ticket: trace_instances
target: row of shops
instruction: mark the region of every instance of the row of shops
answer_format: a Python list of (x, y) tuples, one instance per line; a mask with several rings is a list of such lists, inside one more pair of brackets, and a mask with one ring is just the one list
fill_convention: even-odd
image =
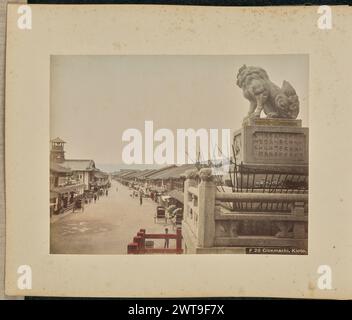
[(158, 211), (163, 210), (165, 213), (165, 217), (174, 222), (175, 225), (181, 224), (183, 212), (183, 192), (184, 178), (186, 171), (196, 169), (196, 165), (192, 164), (186, 164), (179, 166), (173, 165), (157, 169), (134, 170), (126, 169), (112, 174), (112, 178), (124, 185), (129, 187), (134, 192), (150, 199), (158, 203)]
[(104, 194), (111, 185), (109, 175), (106, 173), (96, 168), (94, 160), (78, 159), (66, 159), (64, 148), (65, 141), (59, 138), (51, 140), (50, 169), (50, 215), (63, 213), (70, 210), (74, 210), (78, 204), (89, 203), (95, 196)]

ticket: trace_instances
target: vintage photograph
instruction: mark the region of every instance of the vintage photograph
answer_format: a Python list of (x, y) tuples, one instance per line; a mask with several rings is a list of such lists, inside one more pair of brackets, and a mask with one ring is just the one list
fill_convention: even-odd
[[(5, 112), (6, 234), (5, 282), (6, 294), (14, 296), (132, 298), (246, 298), (349, 299), (352, 295), (351, 215), (350, 176), (347, 172), (352, 160), (352, 149), (348, 147), (351, 112), (349, 105), (350, 85), (346, 64), (351, 55), (350, 36), (351, 8), (324, 6), (325, 14), (315, 6), (241, 7), (121, 5), (33, 5), (31, 7), (32, 20), (20, 19), (22, 25), (32, 22), (32, 29), (19, 29), (20, 5), (9, 5), (6, 29), (6, 108)], [(329, 8), (333, 18), (331, 28), (327, 29)], [(336, 43), (346, 44), (342, 50)]]
[(50, 63), (50, 173), (50, 254), (279, 254), (308, 255), (308, 187), (309, 139), (308, 99), (309, 55), (293, 55), (97, 55), (51, 55)]

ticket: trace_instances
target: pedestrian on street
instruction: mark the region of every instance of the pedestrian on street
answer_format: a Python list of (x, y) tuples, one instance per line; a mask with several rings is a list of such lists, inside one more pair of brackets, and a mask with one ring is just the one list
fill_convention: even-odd
[(142, 205), (143, 201), (143, 195), (141, 191), (140, 194), (140, 198), (139, 196), (140, 200), (140, 205)]
[(94, 193), (94, 203), (96, 203), (97, 197), (96, 193), (95, 195)]
[[(165, 238), (164, 248), (169, 248), (169, 238)], [(165, 228), (165, 233), (167, 236), (168, 232), (168, 228)]]
[(106, 190), (106, 196), (108, 196), (108, 190)]

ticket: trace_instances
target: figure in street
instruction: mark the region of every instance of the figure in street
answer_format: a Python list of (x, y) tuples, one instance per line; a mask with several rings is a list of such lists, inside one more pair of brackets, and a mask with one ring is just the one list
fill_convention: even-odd
[[(164, 248), (169, 248), (169, 238), (165, 238)], [(165, 234), (168, 234), (168, 228), (165, 228)]]

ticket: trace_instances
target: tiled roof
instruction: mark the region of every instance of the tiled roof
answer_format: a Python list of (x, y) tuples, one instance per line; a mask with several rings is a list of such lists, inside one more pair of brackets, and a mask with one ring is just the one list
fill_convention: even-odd
[(72, 171), (70, 169), (59, 164), (57, 163), (54, 162), (50, 163), (50, 170), (57, 173), (68, 173)]
[(52, 138), (51, 142), (56, 143), (67, 143), (65, 141), (58, 137), (53, 139)]
[(160, 169), (154, 169), (153, 172), (148, 173), (145, 177), (145, 178), (150, 179), (155, 176), (173, 168), (176, 168), (176, 165), (170, 165), (165, 167), (164, 167)]
[(120, 178), (128, 179), (131, 176), (139, 172), (141, 170), (130, 170), (132, 171), (125, 172), (118, 176)]
[(148, 179), (148, 177), (157, 172), (159, 169), (153, 169), (149, 170), (145, 175), (144, 173), (144, 178)]
[(121, 169), (120, 171), (116, 172), (115, 171), (112, 175), (116, 178), (118, 178), (128, 174), (135, 171), (136, 170), (128, 169)]
[(98, 178), (105, 178), (109, 175), (108, 174), (102, 171), (97, 169), (97, 170), (94, 171), (94, 176)]
[(93, 160), (84, 160), (75, 159), (71, 160), (66, 160), (62, 163), (59, 164), (64, 167), (69, 168), (73, 171), (90, 171), (95, 169), (95, 164)]
[(177, 179), (187, 170), (195, 168), (195, 164), (180, 165), (182, 166), (171, 165), (164, 167), (160, 169), (156, 169), (134, 170), (124, 170), (118, 173), (113, 175), (118, 178), (129, 179), (145, 179), (149, 180), (164, 179), (172, 178)]
[(180, 178), (182, 174), (183, 174), (188, 170), (196, 168), (194, 164), (185, 164), (185, 165), (169, 167), (162, 171), (157, 172), (154, 174), (152, 174), (147, 178), (151, 180), (166, 179), (176, 179)]
[(138, 177), (138, 176), (143, 174), (144, 172), (144, 170), (137, 170), (133, 172), (132, 172), (129, 174), (124, 176), (124, 178), (130, 179), (134, 179)]
[(155, 172), (157, 170), (153, 169), (144, 169), (146, 170), (142, 170), (134, 175), (133, 174), (133, 178), (143, 179), (147, 177), (149, 175)]

